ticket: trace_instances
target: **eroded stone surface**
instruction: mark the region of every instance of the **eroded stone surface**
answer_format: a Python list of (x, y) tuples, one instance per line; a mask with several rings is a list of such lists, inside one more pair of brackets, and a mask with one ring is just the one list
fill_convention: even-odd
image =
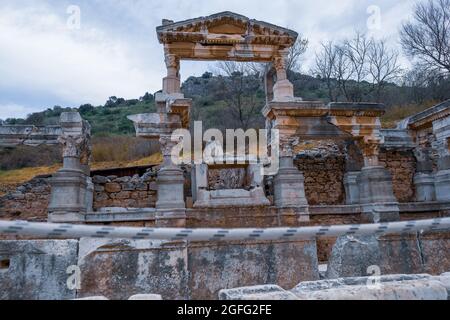
[(233, 288), (258, 284), (276, 284), (283, 287), (290, 288), (302, 281), (319, 279), (317, 259), (316, 241), (302, 242), (262, 242), (204, 243), (193, 243), (189, 245), (188, 257), (190, 274), (189, 285), (192, 295), (191, 299), (215, 299), (220, 289)]
[(66, 272), (69, 267), (77, 264), (77, 255), (78, 241), (72, 240), (44, 240), (40, 241), (0, 241), (0, 260), (1, 264), (0, 271), (0, 300), (66, 300), (75, 298), (76, 292), (68, 288), (67, 281), (70, 275)]
[(274, 285), (263, 285), (265, 286), (246, 287), (233, 289), (221, 290), (219, 293), (219, 299), (222, 300), (298, 300), (298, 297), (294, 294), (281, 288), (281, 287)]
[(378, 266), (382, 274), (406, 274), (429, 273), (437, 276), (446, 270), (450, 269), (450, 261), (448, 256), (450, 241), (448, 233), (436, 233), (421, 236), (413, 235), (378, 237), (374, 236), (356, 237), (345, 236), (338, 239), (333, 249), (329, 262), (327, 274), (328, 278), (336, 278), (360, 276), (367, 276), (369, 266)]
[(187, 280), (187, 259), (186, 244), (182, 242), (172, 243), (168, 242), (144, 240), (118, 240), (96, 239), (80, 239), (79, 264), (82, 276), (81, 287), (78, 295), (82, 297), (101, 294), (111, 299), (127, 299), (132, 295), (140, 294), (144, 292), (159, 292), (164, 299), (188, 299)]

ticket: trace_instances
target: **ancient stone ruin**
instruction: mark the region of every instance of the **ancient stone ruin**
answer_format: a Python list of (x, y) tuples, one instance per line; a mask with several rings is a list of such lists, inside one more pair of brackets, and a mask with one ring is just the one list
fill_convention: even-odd
[[(293, 86), (287, 78), (286, 61), (288, 51), (298, 36), (294, 31), (232, 13), (224, 12), (209, 16), (178, 22), (166, 20), (157, 29), (158, 38), (164, 49), (167, 72), (161, 92), (156, 95), (157, 112), (130, 116), (135, 125), (137, 137), (159, 140), (164, 161), (160, 166), (149, 168), (144, 175), (104, 175), (90, 170), (90, 125), (76, 112), (62, 113), (59, 126), (47, 127), (19, 126), (0, 126), (0, 146), (55, 144), (60, 143), (63, 148), (63, 167), (51, 177), (39, 177), (0, 199), (0, 219), (119, 226), (195, 228), (260, 228), (377, 223), (448, 217), (450, 212), (450, 100), (402, 121), (396, 129), (382, 129), (380, 119), (385, 111), (384, 105), (365, 103), (324, 103), (320, 101), (306, 101), (294, 95)], [(239, 298), (246, 295), (267, 298), (304, 298), (309, 292), (321, 299), (335, 297), (342, 283), (327, 282), (324, 289), (336, 291), (320, 294), (317, 280), (367, 276), (367, 267), (379, 265), (382, 274), (429, 274), (437, 276), (450, 270), (450, 240), (448, 232), (378, 237), (322, 237), (299, 241), (262, 241), (257, 239), (227, 242), (205, 242), (171, 241), (94, 239), (88, 238), (60, 240), (5, 236), (0, 243), (0, 299), (70, 299), (104, 295), (110, 299), (124, 299), (141, 294), (159, 294), (164, 299), (218, 299)], [(278, 132), (277, 136), (270, 136), (265, 147), (273, 154), (269, 157), (250, 162), (250, 157), (241, 161), (227, 154), (222, 164), (207, 161), (178, 164), (174, 159), (172, 149), (184, 138), (176, 134), (181, 129), (189, 129), (192, 100), (185, 98), (180, 88), (180, 63), (182, 59), (260, 62), (271, 64), (265, 80), (267, 101), (263, 109), (267, 132)], [(81, 269), (81, 285), (71, 290), (66, 287), (67, 268), (75, 265)], [(426, 278), (434, 282), (434, 297), (442, 298), (447, 293), (438, 280)], [(272, 166), (275, 160), (279, 166), (274, 175), (261, 175), (262, 169)], [(417, 281), (422, 289), (424, 277), (403, 277), (393, 281)], [(352, 292), (344, 291), (345, 296), (361, 291), (359, 279), (352, 282)], [(229, 289), (256, 285), (278, 285), (260, 288)], [(314, 282), (299, 287), (305, 280)]]

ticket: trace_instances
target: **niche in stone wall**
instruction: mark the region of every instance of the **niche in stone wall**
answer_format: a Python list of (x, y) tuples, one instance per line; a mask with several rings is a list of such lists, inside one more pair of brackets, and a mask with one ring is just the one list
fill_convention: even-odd
[(247, 165), (242, 165), (222, 166), (217, 165), (215, 166), (208, 166), (208, 190), (220, 190), (241, 189), (245, 189), (249, 187), (249, 180), (247, 174)]
[(0, 259), (0, 270), (3, 271), (8, 270), (10, 266), (10, 260), (8, 259)]

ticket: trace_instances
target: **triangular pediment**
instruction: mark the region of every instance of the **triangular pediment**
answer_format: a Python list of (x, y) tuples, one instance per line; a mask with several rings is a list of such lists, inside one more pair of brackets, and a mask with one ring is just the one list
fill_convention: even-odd
[(294, 31), (265, 22), (247, 18), (242, 15), (227, 11), (205, 17), (201, 17), (184, 21), (176, 22), (168, 20), (163, 20), (163, 25), (157, 28), (158, 37), (161, 43), (173, 41), (175, 35), (183, 35), (185, 40), (187, 34), (192, 34), (192, 39), (201, 39), (201, 36), (206, 34), (214, 37), (214, 35), (229, 35), (238, 36), (243, 38), (256, 37), (275, 38), (282, 38), (284, 43), (289, 42), (295, 42), (298, 34)]

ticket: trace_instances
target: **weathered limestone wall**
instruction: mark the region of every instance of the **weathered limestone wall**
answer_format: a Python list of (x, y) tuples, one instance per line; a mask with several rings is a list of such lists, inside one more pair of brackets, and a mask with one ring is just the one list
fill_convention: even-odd
[(76, 292), (68, 288), (67, 284), (68, 276), (67, 271), (70, 266), (77, 266), (78, 246), (78, 240), (39, 240), (37, 241), (0, 241), (0, 300), (51, 300), (74, 299), (76, 296)]
[(327, 156), (320, 156), (315, 157), (309, 156), (302, 156), (297, 158), (295, 163), (299, 170), (302, 171), (305, 177), (305, 188), (307, 200), (310, 205), (333, 205), (344, 204), (345, 200), (345, 192), (343, 182), (345, 171), (345, 158), (339, 155), (335, 156), (331, 154)]
[(416, 159), (412, 151), (411, 152), (395, 151), (385, 151), (380, 153), (380, 163), (386, 167), (390, 172), (392, 174), (394, 194), (400, 203), (413, 202), (415, 201), (415, 193), (414, 176), (416, 172)]
[[(13, 241), (0, 241), (0, 299), (69, 299), (96, 296), (104, 296), (110, 299), (127, 299), (134, 294), (161, 294), (164, 299), (217, 299), (219, 290), (265, 284), (274, 284), (289, 290), (293, 288), (300, 282), (319, 280), (315, 241), (296, 242), (268, 241), (209, 243), (194, 243), (174, 241), (82, 239), (78, 240)], [(367, 267), (377, 264), (381, 269), (381, 275), (427, 273), (437, 276), (450, 269), (448, 254), (450, 247), (450, 237), (448, 233), (434, 233), (417, 236), (361, 237), (341, 237), (334, 249), (328, 270), (330, 279), (352, 276), (367, 276)], [(67, 281), (71, 274), (66, 272), (70, 266), (80, 266), (81, 289), (77, 291), (67, 287)], [(304, 284), (292, 291), (295, 295), (306, 289)], [(347, 285), (359, 285), (358, 281), (349, 279)], [(325, 280), (322, 285), (332, 284), (334, 280)], [(382, 277), (381, 282), (391, 281)]]

